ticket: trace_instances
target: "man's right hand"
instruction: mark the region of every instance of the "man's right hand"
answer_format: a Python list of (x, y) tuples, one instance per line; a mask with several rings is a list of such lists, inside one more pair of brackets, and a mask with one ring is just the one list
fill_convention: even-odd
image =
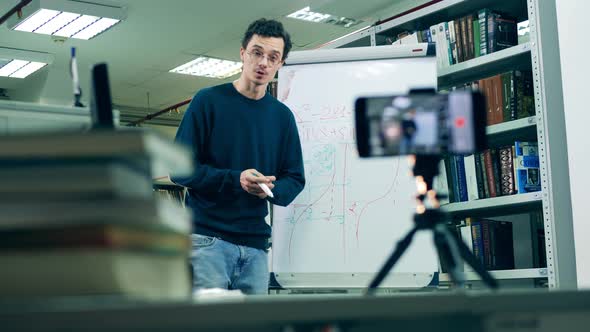
[(243, 190), (262, 199), (266, 198), (267, 194), (261, 189), (258, 183), (265, 183), (271, 191), (274, 187), (273, 181), (277, 181), (275, 176), (265, 176), (261, 173), (255, 169), (247, 169), (242, 172), (240, 176), (240, 183)]

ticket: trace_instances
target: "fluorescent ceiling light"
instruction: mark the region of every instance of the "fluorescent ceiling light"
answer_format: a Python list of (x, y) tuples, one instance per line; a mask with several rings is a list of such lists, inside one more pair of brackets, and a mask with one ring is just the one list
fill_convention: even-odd
[(12, 73), (9, 77), (18, 78), (25, 78), (31, 74), (46, 66), (47, 65), (46, 63), (34, 62), (29, 62), (24, 66), (22, 67), (18, 70)]
[(327, 14), (323, 14), (310, 11), (310, 7), (309, 6), (288, 15), (287, 17), (306, 21), (315, 22), (320, 22), (325, 19), (329, 18), (331, 15)]
[(344, 17), (335, 16), (330, 14), (323, 14), (311, 11), (309, 6), (290, 14), (286, 17), (291, 18), (310, 22), (323, 23), (335, 25), (340, 26), (347, 28), (351, 27), (358, 24), (363, 21), (350, 18)]
[(100, 34), (118, 23), (125, 18), (124, 8), (120, 7), (94, 3), (86, 1), (68, 0), (34, 0), (22, 9), (22, 15), (13, 15), (8, 23), (9, 28), (18, 31), (32, 32), (36, 33), (88, 40)]
[(237, 62), (226, 60), (212, 58), (201, 56), (194, 60), (170, 70), (169, 72), (214, 78), (219, 78), (221, 79), (230, 77), (241, 72), (242, 64), (241, 62)]
[(24, 50), (5, 48), (0, 48), (0, 77), (21, 78), (25, 78), (44, 67), (53, 62), (53, 56), (49, 54)]

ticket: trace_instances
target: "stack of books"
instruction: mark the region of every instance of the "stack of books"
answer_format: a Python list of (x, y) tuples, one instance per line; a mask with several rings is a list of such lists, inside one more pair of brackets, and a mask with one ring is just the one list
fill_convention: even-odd
[(178, 203), (171, 200), (159, 199), (153, 194), (152, 177), (170, 172), (187, 176), (192, 170), (192, 158), (189, 151), (152, 132), (137, 130), (97, 130), (84, 132), (67, 132), (5, 136), (0, 139), (0, 263), (0, 293), (2, 297), (104, 295), (157, 299), (180, 299), (190, 297), (191, 291), (187, 261), (190, 249), (191, 217), (189, 212)]

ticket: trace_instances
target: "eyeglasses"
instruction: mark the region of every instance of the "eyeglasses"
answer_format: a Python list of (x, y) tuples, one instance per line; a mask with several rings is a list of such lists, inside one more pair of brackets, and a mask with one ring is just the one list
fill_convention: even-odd
[(267, 62), (269, 66), (273, 67), (277, 65), (282, 61), (281, 57), (275, 54), (269, 55), (267, 55), (260, 51), (260, 50), (255, 49), (245, 52), (248, 54), (257, 62), (261, 62), (265, 57), (267, 58)]

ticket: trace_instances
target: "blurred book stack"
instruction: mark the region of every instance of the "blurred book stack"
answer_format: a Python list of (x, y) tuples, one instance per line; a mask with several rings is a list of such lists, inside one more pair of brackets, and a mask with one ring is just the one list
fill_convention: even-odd
[(152, 189), (152, 178), (169, 172), (187, 176), (192, 170), (192, 158), (189, 151), (154, 133), (140, 130), (97, 130), (84, 132), (66, 132), (4, 136), (0, 140), (0, 235), (0, 297), (100, 295), (110, 295), (154, 299), (181, 299), (191, 295), (187, 258), (190, 250), (191, 216), (177, 201), (156, 198)]

